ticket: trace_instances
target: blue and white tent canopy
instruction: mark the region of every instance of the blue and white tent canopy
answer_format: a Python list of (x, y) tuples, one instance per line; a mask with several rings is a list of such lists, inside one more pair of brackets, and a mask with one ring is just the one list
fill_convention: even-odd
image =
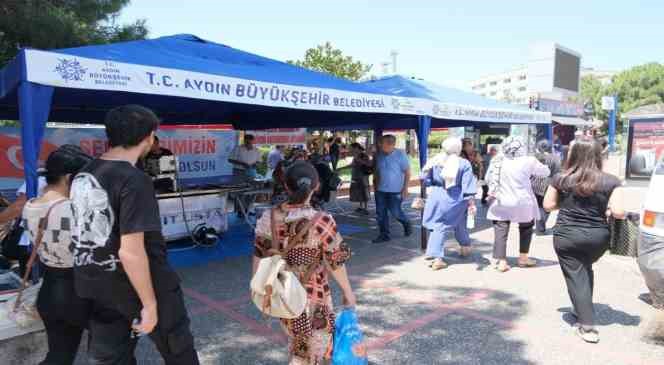
[(83, 122), (95, 122), (103, 120), (104, 113), (114, 106), (129, 103), (138, 103), (154, 109), (165, 123), (217, 123), (231, 120), (239, 128), (269, 128), (317, 124), (321, 126), (354, 123), (380, 123), (381, 116), (395, 113), (413, 115), (427, 110), (399, 110), (395, 98), (363, 85), (235, 49), (224, 45), (206, 41), (192, 35), (178, 35), (149, 40), (48, 51), (25, 50), (8, 66), (0, 72), (0, 118), (18, 118), (18, 89), (21, 81), (54, 88), (49, 116), (50, 121)]
[[(471, 93), (421, 80), (398, 75), (364, 82), (364, 84), (372, 86), (376, 91), (396, 96), (408, 97), (405, 102), (415, 99), (424, 99), (429, 101), (427, 115), (432, 116), (432, 127), (483, 123), (536, 124), (551, 124), (551, 114), (532, 110), (526, 107), (506, 103), (490, 99)], [(401, 109), (409, 110), (412, 109), (402, 105)]]

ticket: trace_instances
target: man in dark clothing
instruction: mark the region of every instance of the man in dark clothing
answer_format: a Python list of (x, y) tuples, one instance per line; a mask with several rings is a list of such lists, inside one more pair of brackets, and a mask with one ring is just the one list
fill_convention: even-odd
[(89, 344), (90, 363), (116, 365), (135, 364), (134, 351), (139, 336), (149, 335), (167, 365), (199, 364), (195, 349), (178, 276), (167, 262), (166, 246), (163, 237), (158, 205), (151, 180), (147, 175), (135, 167), (136, 162), (150, 151), (159, 121), (152, 111), (136, 105), (128, 105), (111, 110), (106, 117), (106, 131), (110, 146), (110, 150), (88, 165), (74, 178), (71, 189), (74, 223), (72, 238), (74, 246), (74, 270), (75, 288), (78, 295), (91, 300), (93, 306), (89, 326), (91, 337)]
[(543, 209), (543, 202), (546, 191), (551, 182), (551, 178), (560, 172), (561, 168), (561, 160), (553, 153), (551, 153), (551, 146), (547, 140), (540, 140), (537, 144), (537, 151), (535, 156), (540, 162), (548, 167), (550, 171), (550, 175), (546, 177), (531, 177), (532, 188), (537, 200), (540, 211), (540, 219), (536, 223), (536, 230), (537, 234), (542, 235), (546, 233), (546, 223), (550, 214)]
[(329, 154), (333, 170), (336, 171), (337, 169), (338, 162), (340, 158), (340, 150), (341, 138), (336, 137), (338, 138), (333, 139), (329, 149)]

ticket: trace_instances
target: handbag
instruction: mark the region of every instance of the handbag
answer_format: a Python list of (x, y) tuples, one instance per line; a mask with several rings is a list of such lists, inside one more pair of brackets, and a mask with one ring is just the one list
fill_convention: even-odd
[(630, 257), (638, 257), (639, 225), (640, 219), (638, 213), (628, 213), (625, 219), (616, 219), (612, 217), (609, 218), (610, 239), (609, 244), (609, 249), (611, 254)]
[(19, 244), (24, 231), (21, 218), (19, 216), (12, 225), (5, 237), (3, 238), (1, 243), (0, 243), (2, 251), (1, 250), (2, 255), (9, 259), (14, 260), (18, 260), (24, 258), (26, 255), (25, 251), (20, 248)]
[(38, 250), (42, 243), (44, 233), (48, 225), (48, 220), (53, 209), (68, 199), (62, 199), (53, 203), (48, 209), (46, 214), (39, 222), (38, 229), (34, 244), (22, 279), (21, 286), (17, 294), (4, 303), (4, 310), (9, 318), (15, 322), (20, 328), (27, 328), (41, 321), (39, 314), (36, 307), (37, 296), (41, 287), (41, 281), (34, 285), (27, 287), (27, 283), (38, 255)]
[(304, 312), (307, 302), (307, 293), (303, 283), (307, 283), (319, 265), (315, 261), (303, 276), (301, 281), (297, 274), (287, 269), (288, 265), (285, 259), (290, 251), (298, 245), (310, 230), (315, 222), (322, 216), (320, 212), (313, 216), (304, 228), (289, 240), (289, 245), (282, 250), (277, 249), (279, 244), (276, 233), (276, 212), (274, 207), (271, 211), (271, 225), (272, 247), (268, 252), (273, 254), (260, 260), (257, 270), (252, 279), (250, 284), (252, 301), (262, 313), (268, 316), (285, 319), (292, 319), (297, 318)]

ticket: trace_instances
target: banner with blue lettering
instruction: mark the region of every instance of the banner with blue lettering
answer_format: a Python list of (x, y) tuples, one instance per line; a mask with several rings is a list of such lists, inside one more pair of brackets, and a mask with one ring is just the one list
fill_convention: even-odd
[(427, 99), (314, 87), (268, 82), (175, 69), (95, 59), (39, 50), (26, 50), (27, 80), (32, 83), (63, 88), (135, 92), (156, 95), (163, 95), (275, 107), (306, 110), (381, 113), (411, 115), (429, 115), (435, 118), (468, 121), (507, 123), (550, 123), (550, 113), (507, 107), (489, 107), (459, 104), (452, 100), (439, 102)]
[[(161, 146), (170, 150), (178, 157), (180, 182), (185, 186), (224, 182), (230, 180), (232, 173), (232, 167), (227, 161), (238, 140), (236, 131), (222, 130), (173, 129), (161, 131), (157, 133), (160, 138)], [(39, 160), (42, 165), (50, 153), (63, 144), (73, 144), (79, 146), (88, 153), (97, 157), (107, 150), (107, 143), (104, 128), (46, 128)], [(3, 192), (12, 191), (18, 188), (24, 182), (23, 163), (21, 151), (20, 128), (2, 127), (0, 131), (0, 188)]]

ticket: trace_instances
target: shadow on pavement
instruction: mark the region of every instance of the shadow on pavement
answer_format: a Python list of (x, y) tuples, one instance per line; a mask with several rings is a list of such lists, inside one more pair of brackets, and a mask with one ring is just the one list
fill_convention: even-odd
[(387, 292), (381, 288), (358, 289), (359, 304), (358, 312), (367, 340), (370, 357), (374, 364), (535, 364), (524, 358), (524, 343), (509, 337), (508, 331), (515, 320), (522, 316), (526, 309), (526, 302), (508, 293), (466, 287), (420, 286), (405, 282), (395, 282), (388, 285)]
[[(617, 324), (624, 326), (639, 326), (642, 317), (629, 314), (620, 310), (617, 310), (606, 304), (594, 303), (594, 309), (595, 315), (594, 319), (597, 326), (607, 326)], [(572, 307), (564, 307), (557, 310), (562, 313), (562, 319), (569, 324), (573, 325), (577, 323), (577, 317), (572, 312)]]

